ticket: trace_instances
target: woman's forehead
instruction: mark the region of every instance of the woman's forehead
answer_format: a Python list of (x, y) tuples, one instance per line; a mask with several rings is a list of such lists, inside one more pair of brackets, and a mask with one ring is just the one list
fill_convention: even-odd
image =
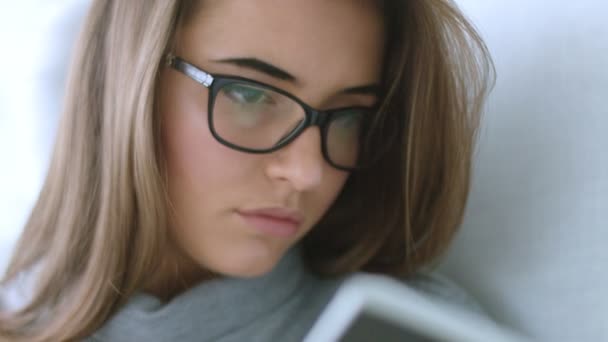
[(265, 0), (222, 0), (206, 2), (178, 34), (178, 53), (201, 62), (234, 58), (255, 58), (271, 63), (292, 74), (304, 85), (334, 82), (357, 85), (378, 82), (381, 74), (384, 46), (384, 27), (380, 13), (369, 2), (359, 1), (283, 0), (279, 1)]

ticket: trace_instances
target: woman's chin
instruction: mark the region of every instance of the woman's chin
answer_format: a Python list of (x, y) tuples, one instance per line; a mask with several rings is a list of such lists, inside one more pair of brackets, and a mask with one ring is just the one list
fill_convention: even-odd
[(214, 268), (214, 271), (227, 276), (245, 278), (252, 278), (262, 276), (272, 271), (286, 252), (284, 250), (280, 251), (264, 248), (252, 248), (250, 249), (242, 249), (229, 256), (223, 257), (218, 262)]

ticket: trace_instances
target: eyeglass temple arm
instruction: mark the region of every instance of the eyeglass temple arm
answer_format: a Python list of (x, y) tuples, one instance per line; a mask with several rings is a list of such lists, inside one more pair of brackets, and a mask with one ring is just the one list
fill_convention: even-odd
[(183, 73), (191, 78), (197, 82), (208, 88), (213, 84), (214, 78), (208, 73), (204, 71), (199, 69), (193, 65), (170, 53), (166, 58), (166, 65), (175, 69)]

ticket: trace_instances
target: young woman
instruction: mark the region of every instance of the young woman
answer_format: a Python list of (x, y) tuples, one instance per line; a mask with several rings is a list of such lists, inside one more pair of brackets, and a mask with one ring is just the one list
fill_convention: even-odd
[(3, 281), (5, 295), (0, 315), (0, 338), (18, 341), (54, 341), (87, 339), (99, 341), (301, 340), (344, 277), (360, 270), (402, 278), (405, 285), (438, 288), (433, 277), (421, 282), (419, 273), (445, 251), (462, 219), (468, 191), (474, 139), (482, 103), (491, 80), (492, 65), (482, 40), (450, 0), (236, 1), (232, 0), (93, 0), (72, 64), (63, 118), (46, 180)]

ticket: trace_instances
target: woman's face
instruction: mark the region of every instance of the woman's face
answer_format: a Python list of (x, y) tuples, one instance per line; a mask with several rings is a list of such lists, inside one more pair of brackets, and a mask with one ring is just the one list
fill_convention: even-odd
[[(172, 207), (170, 232), (173, 246), (167, 257), (179, 263), (182, 269), (198, 272), (207, 270), (226, 275), (246, 277), (260, 275), (272, 269), (285, 252), (311, 230), (332, 204), (341, 190), (349, 174), (332, 167), (323, 159), (319, 127), (309, 127), (293, 142), (280, 150), (266, 154), (250, 154), (229, 148), (216, 141), (210, 132), (207, 119), (209, 90), (174, 69), (162, 68), (159, 105), (162, 118), (163, 147), (167, 165), (169, 194)], [(372, 106), (377, 100), (376, 95), (369, 93), (344, 92), (350, 88), (380, 84), (384, 32), (380, 14), (370, 2), (343, 0), (259, 0), (255, 1), (217, 0), (205, 2), (202, 9), (177, 33), (175, 54), (209, 73), (241, 76), (269, 84), (289, 92), (315, 108), (326, 109), (350, 106)], [(258, 65), (229, 62), (245, 58), (253, 58), (282, 70), (294, 78), (279, 77)]]

